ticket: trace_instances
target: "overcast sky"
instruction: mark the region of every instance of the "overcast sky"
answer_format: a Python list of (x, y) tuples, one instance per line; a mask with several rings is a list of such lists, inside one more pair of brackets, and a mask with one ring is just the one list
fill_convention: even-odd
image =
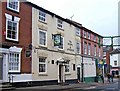
[(120, 0), (27, 0), (38, 5), (64, 18), (69, 18), (69, 20), (71, 16), (73, 16), (72, 19), (73, 20), (80, 23), (85, 27), (101, 35), (106, 36), (111, 36), (118, 35), (118, 3)]

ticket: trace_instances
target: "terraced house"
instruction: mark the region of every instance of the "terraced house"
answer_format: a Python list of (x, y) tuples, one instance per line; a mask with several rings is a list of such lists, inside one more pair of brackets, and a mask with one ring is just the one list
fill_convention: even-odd
[[(0, 27), (2, 31), (1, 36), (2, 36), (2, 40), (0, 43), (1, 47), (0, 48), (0, 80), (4, 82), (11, 82), (16, 84), (19, 83), (17, 82), (22, 83), (22, 85), (37, 85), (54, 84), (58, 84), (73, 83), (83, 81), (87, 81), (87, 77), (92, 78), (92, 81), (95, 80), (96, 72), (95, 58), (101, 58), (102, 56), (102, 48), (98, 48), (98, 39), (97, 37), (101, 37), (101, 36), (89, 30), (82, 26), (82, 24), (76, 22), (68, 19), (66, 19), (49, 11), (30, 2), (21, 2), (18, 0), (13, 0), (13, 2), (10, 2), (10, 0), (6, 0), (6, 2), (4, 2), (0, 3), (0, 8), (2, 12), (1, 17), (1, 21), (3, 22), (0, 22), (1, 26)], [(93, 39), (95, 35), (97, 40), (93, 40)], [(28, 83), (27, 84), (23, 84), (24, 83)], [(86, 36), (85, 34), (86, 31)], [(90, 71), (88, 70), (91, 69)]]
[[(103, 67), (99, 67), (98, 64), (100, 61), (103, 61), (103, 47), (98, 45), (100, 44), (98, 43), (102, 44), (103, 40), (103, 37), (100, 35), (84, 27), (82, 27), (82, 29), (81, 36), (82, 34), (81, 43), (81, 54), (83, 66), (82, 68), (83, 68), (82, 72), (83, 76), (82, 74), (82, 80), (86, 82), (94, 82), (96, 78), (97, 75), (103, 75)], [(98, 70), (102, 72), (99, 73)]]
[[(32, 54), (32, 73), (33, 79), (36, 83), (34, 84), (56, 84), (58, 83), (63, 84), (66, 82), (77, 82), (77, 72), (76, 67), (79, 66), (80, 56), (81, 49), (80, 48), (80, 30), (79, 26), (76, 25), (71, 22), (70, 20), (66, 19), (63, 18), (53, 13), (38, 6), (34, 5), (33, 5), (34, 7), (32, 9), (32, 45), (33, 49)], [(59, 44), (59, 40), (61, 42), (58, 46), (56, 43), (57, 41)], [(76, 55), (77, 53), (78, 55), (78, 56)]]
[(0, 31), (1, 31), (0, 35), (2, 38), (0, 42), (0, 81), (3, 82), (22, 82), (27, 81), (32, 79), (31, 70), (31, 57), (27, 56), (26, 53), (28, 53), (29, 49), (29, 45), (32, 41), (31, 37), (32, 33), (32, 15), (31, 17), (32, 10), (31, 6), (24, 2), (25, 3), (18, 1), (20, 0), (13, 0), (13, 2), (10, 1), (12, 0), (4, 0), (4, 2), (0, 2), (0, 12), (1, 10), (0, 17), (0, 26), (1, 24)]

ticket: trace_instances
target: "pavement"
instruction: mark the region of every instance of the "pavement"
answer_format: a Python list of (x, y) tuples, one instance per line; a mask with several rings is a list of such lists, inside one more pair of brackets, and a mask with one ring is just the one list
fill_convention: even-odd
[(115, 77), (114, 82), (109, 83), (105, 77), (105, 82), (104, 83), (100, 82), (96, 82), (86, 83), (79, 82), (81, 83), (77, 83), (66, 85), (52, 85), (38, 86), (25, 87), (17, 88), (13, 87), (7, 88), (2, 88), (0, 89), (5, 91), (8, 90), (16, 90), (14, 89), (18, 90), (22, 90), (23, 88), (23, 90), (28, 89), (34, 89), (47, 90), (63, 90), (75, 88), (87, 88), (92, 87), (105, 85), (110, 84), (116, 82), (118, 82), (118, 78), (117, 80)]

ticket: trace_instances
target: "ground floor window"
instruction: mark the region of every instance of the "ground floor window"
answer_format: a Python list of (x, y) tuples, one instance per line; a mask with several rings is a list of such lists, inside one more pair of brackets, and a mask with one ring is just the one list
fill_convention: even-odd
[(45, 73), (46, 71), (46, 66), (47, 68), (46, 63), (46, 58), (44, 57), (40, 57), (39, 60), (39, 73)]
[(10, 53), (9, 56), (9, 72), (19, 72), (20, 70), (20, 54), (18, 53)]
[(69, 61), (65, 64), (65, 72), (70, 72)]

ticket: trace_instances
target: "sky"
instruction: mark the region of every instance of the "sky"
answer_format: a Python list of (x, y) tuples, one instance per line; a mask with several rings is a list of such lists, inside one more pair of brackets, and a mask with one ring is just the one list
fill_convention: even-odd
[(64, 18), (66, 18), (71, 19), (72, 16), (72, 20), (77, 22), (81, 24), (85, 27), (94, 32), (103, 36), (114, 36), (118, 35), (118, 3), (120, 0), (27, 0), (29, 1), (52, 12)]

